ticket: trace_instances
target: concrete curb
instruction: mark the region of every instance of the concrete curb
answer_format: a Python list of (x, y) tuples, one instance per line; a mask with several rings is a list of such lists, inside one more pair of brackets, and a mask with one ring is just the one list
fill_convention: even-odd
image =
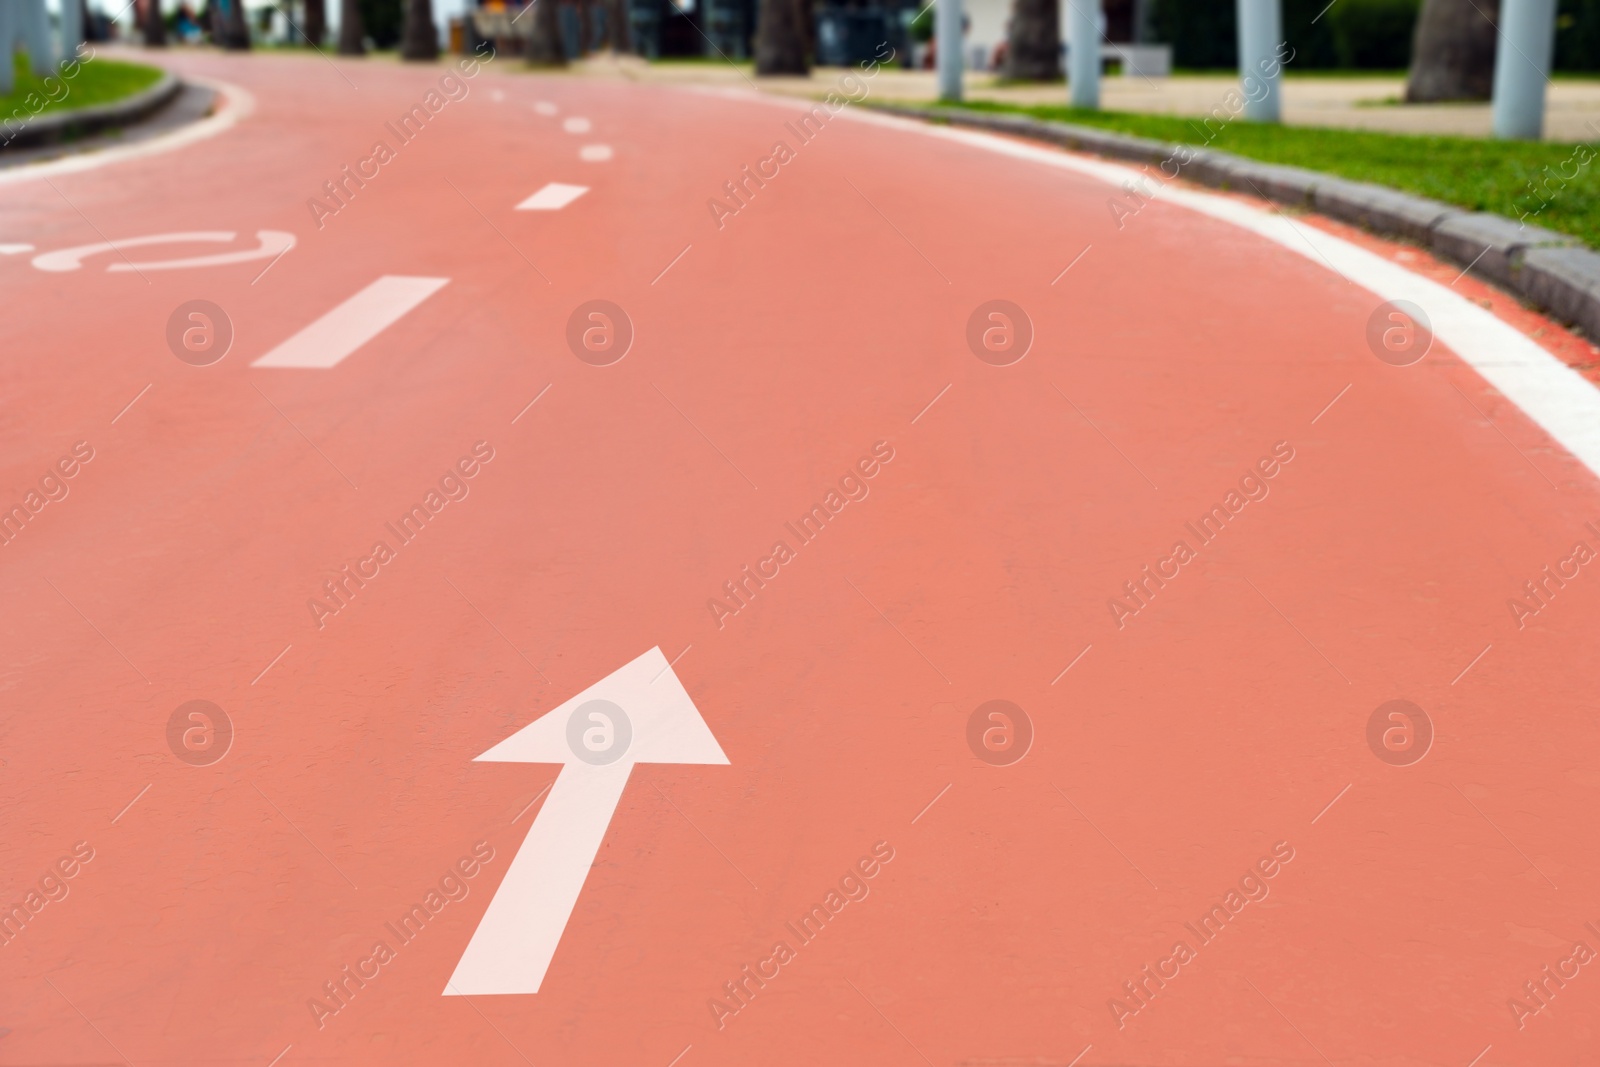
[(1526, 302), (1576, 328), (1600, 344), (1600, 256), (1577, 239), (1490, 213), (1475, 213), (1382, 186), (1351, 181), (1300, 168), (1272, 165), (1227, 153), (1011, 114), (873, 103), (873, 109), (898, 116), (1009, 134), (1124, 161), (1168, 166), (1165, 171), (1210, 187), (1254, 194), (1292, 208), (1315, 211), (1382, 236), (1400, 238), (1419, 245), (1511, 291)]
[(121, 127), (137, 122), (171, 102), (183, 88), (183, 82), (170, 72), (163, 72), (161, 78), (152, 86), (120, 101), (82, 108), (44, 113), (31, 117), (12, 134), (5, 121), (5, 116), (0, 116), (0, 138), (10, 133), (9, 140), (0, 139), (0, 152), (7, 149), (57, 142), (71, 136), (76, 136), (110, 127)]

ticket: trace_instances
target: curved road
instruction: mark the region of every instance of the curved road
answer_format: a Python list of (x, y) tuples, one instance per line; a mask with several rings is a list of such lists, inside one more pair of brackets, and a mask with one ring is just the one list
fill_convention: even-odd
[[(845, 111), (800, 138), (801, 103), (524, 73), (506, 58), (440, 87), (446, 69), (286, 56), (171, 55), (176, 69), (234, 85), (215, 134), (157, 153), (0, 179), (4, 472), (4, 686), (0, 1064), (407, 1064), (1454, 1065), (1591, 1063), (1600, 1001), (1600, 881), (1593, 638), (1600, 600), (1594, 387), (1561, 366), (1590, 350), (1423, 257), (1239, 200), (1170, 187), (1116, 225), (1117, 167)], [(554, 780), (599, 770), (474, 759), (655, 647), (707, 726), (728, 763), (641, 762), (627, 778), (591, 870)], [(441, 996), (533, 824), (583, 881), (539, 991)], [(1410, 295), (1439, 333), (1420, 362), (1376, 358), (1368, 324), (1385, 299)], [(404, 144), (390, 127), (416, 105), (428, 121)], [(552, 873), (530, 850), (523, 885)]]

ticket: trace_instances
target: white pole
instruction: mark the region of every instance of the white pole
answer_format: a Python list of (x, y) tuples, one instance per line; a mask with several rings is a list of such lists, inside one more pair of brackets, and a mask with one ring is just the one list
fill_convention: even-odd
[(936, 0), (935, 23), (937, 76), (940, 101), (957, 102), (962, 100), (963, 42), (962, 22), (963, 18), (962, 0)]
[(1237, 11), (1240, 79), (1242, 92), (1245, 98), (1244, 115), (1250, 121), (1276, 123), (1281, 120), (1281, 96), (1280, 92), (1281, 62), (1277, 56), (1283, 42), (1280, 0), (1238, 0)]
[(1068, 0), (1068, 54), (1070, 101), (1074, 108), (1095, 110), (1099, 108), (1101, 61), (1100, 38), (1101, 0)]
[(1556, 0), (1504, 0), (1500, 13), (1500, 42), (1497, 50), (1493, 88), (1493, 133), (1503, 139), (1541, 139), (1543, 135), (1546, 88), (1553, 50), (1556, 9)]

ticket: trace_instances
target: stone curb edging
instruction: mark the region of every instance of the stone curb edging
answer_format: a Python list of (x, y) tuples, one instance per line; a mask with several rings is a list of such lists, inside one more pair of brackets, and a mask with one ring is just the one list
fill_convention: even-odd
[[(1485, 212), (1472, 212), (1379, 185), (1348, 180), (1302, 168), (1268, 164), (1223, 152), (1018, 115), (873, 103), (873, 109), (898, 116), (1004, 133), (1130, 162), (1176, 165), (1180, 176), (1210, 187), (1251, 193), (1290, 207), (1314, 211), (1384, 236), (1403, 238), (1505, 287), (1539, 309), (1581, 330), (1587, 337), (1600, 343), (1600, 256), (1576, 238)], [(1190, 157), (1180, 164), (1175, 155), (1180, 149)]]
[[(80, 134), (130, 124), (144, 118), (172, 101), (184, 87), (184, 83), (172, 73), (163, 71), (161, 78), (152, 86), (122, 100), (81, 108), (45, 113), (32, 117), (7, 141), (0, 142), (0, 153), (11, 147), (24, 147), (60, 141), (70, 133)], [(0, 137), (6, 132), (5, 116), (0, 116)]]

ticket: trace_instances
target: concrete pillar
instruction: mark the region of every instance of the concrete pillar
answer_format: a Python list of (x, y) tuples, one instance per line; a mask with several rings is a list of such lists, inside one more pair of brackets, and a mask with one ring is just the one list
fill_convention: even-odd
[(60, 59), (63, 64), (76, 58), (78, 46), (84, 42), (85, 0), (60, 0)]
[(1281, 121), (1281, 63), (1278, 50), (1284, 43), (1282, 31), (1281, 0), (1238, 0), (1237, 11), (1239, 66), (1242, 93), (1245, 97), (1244, 116), (1251, 121), (1275, 123)]
[(1541, 140), (1543, 133), (1546, 89), (1553, 51), (1557, 0), (1504, 0), (1500, 10), (1499, 33), (1493, 87), (1493, 131), (1496, 138)]
[(939, 97), (941, 101), (958, 102), (962, 99), (963, 47), (963, 35), (962, 31), (963, 11), (962, 0), (937, 0), (935, 11), (936, 62)]
[(1068, 23), (1067, 30), (1070, 102), (1073, 107), (1083, 109), (1098, 109), (1100, 96), (1101, 58), (1101, 0), (1068, 0)]

